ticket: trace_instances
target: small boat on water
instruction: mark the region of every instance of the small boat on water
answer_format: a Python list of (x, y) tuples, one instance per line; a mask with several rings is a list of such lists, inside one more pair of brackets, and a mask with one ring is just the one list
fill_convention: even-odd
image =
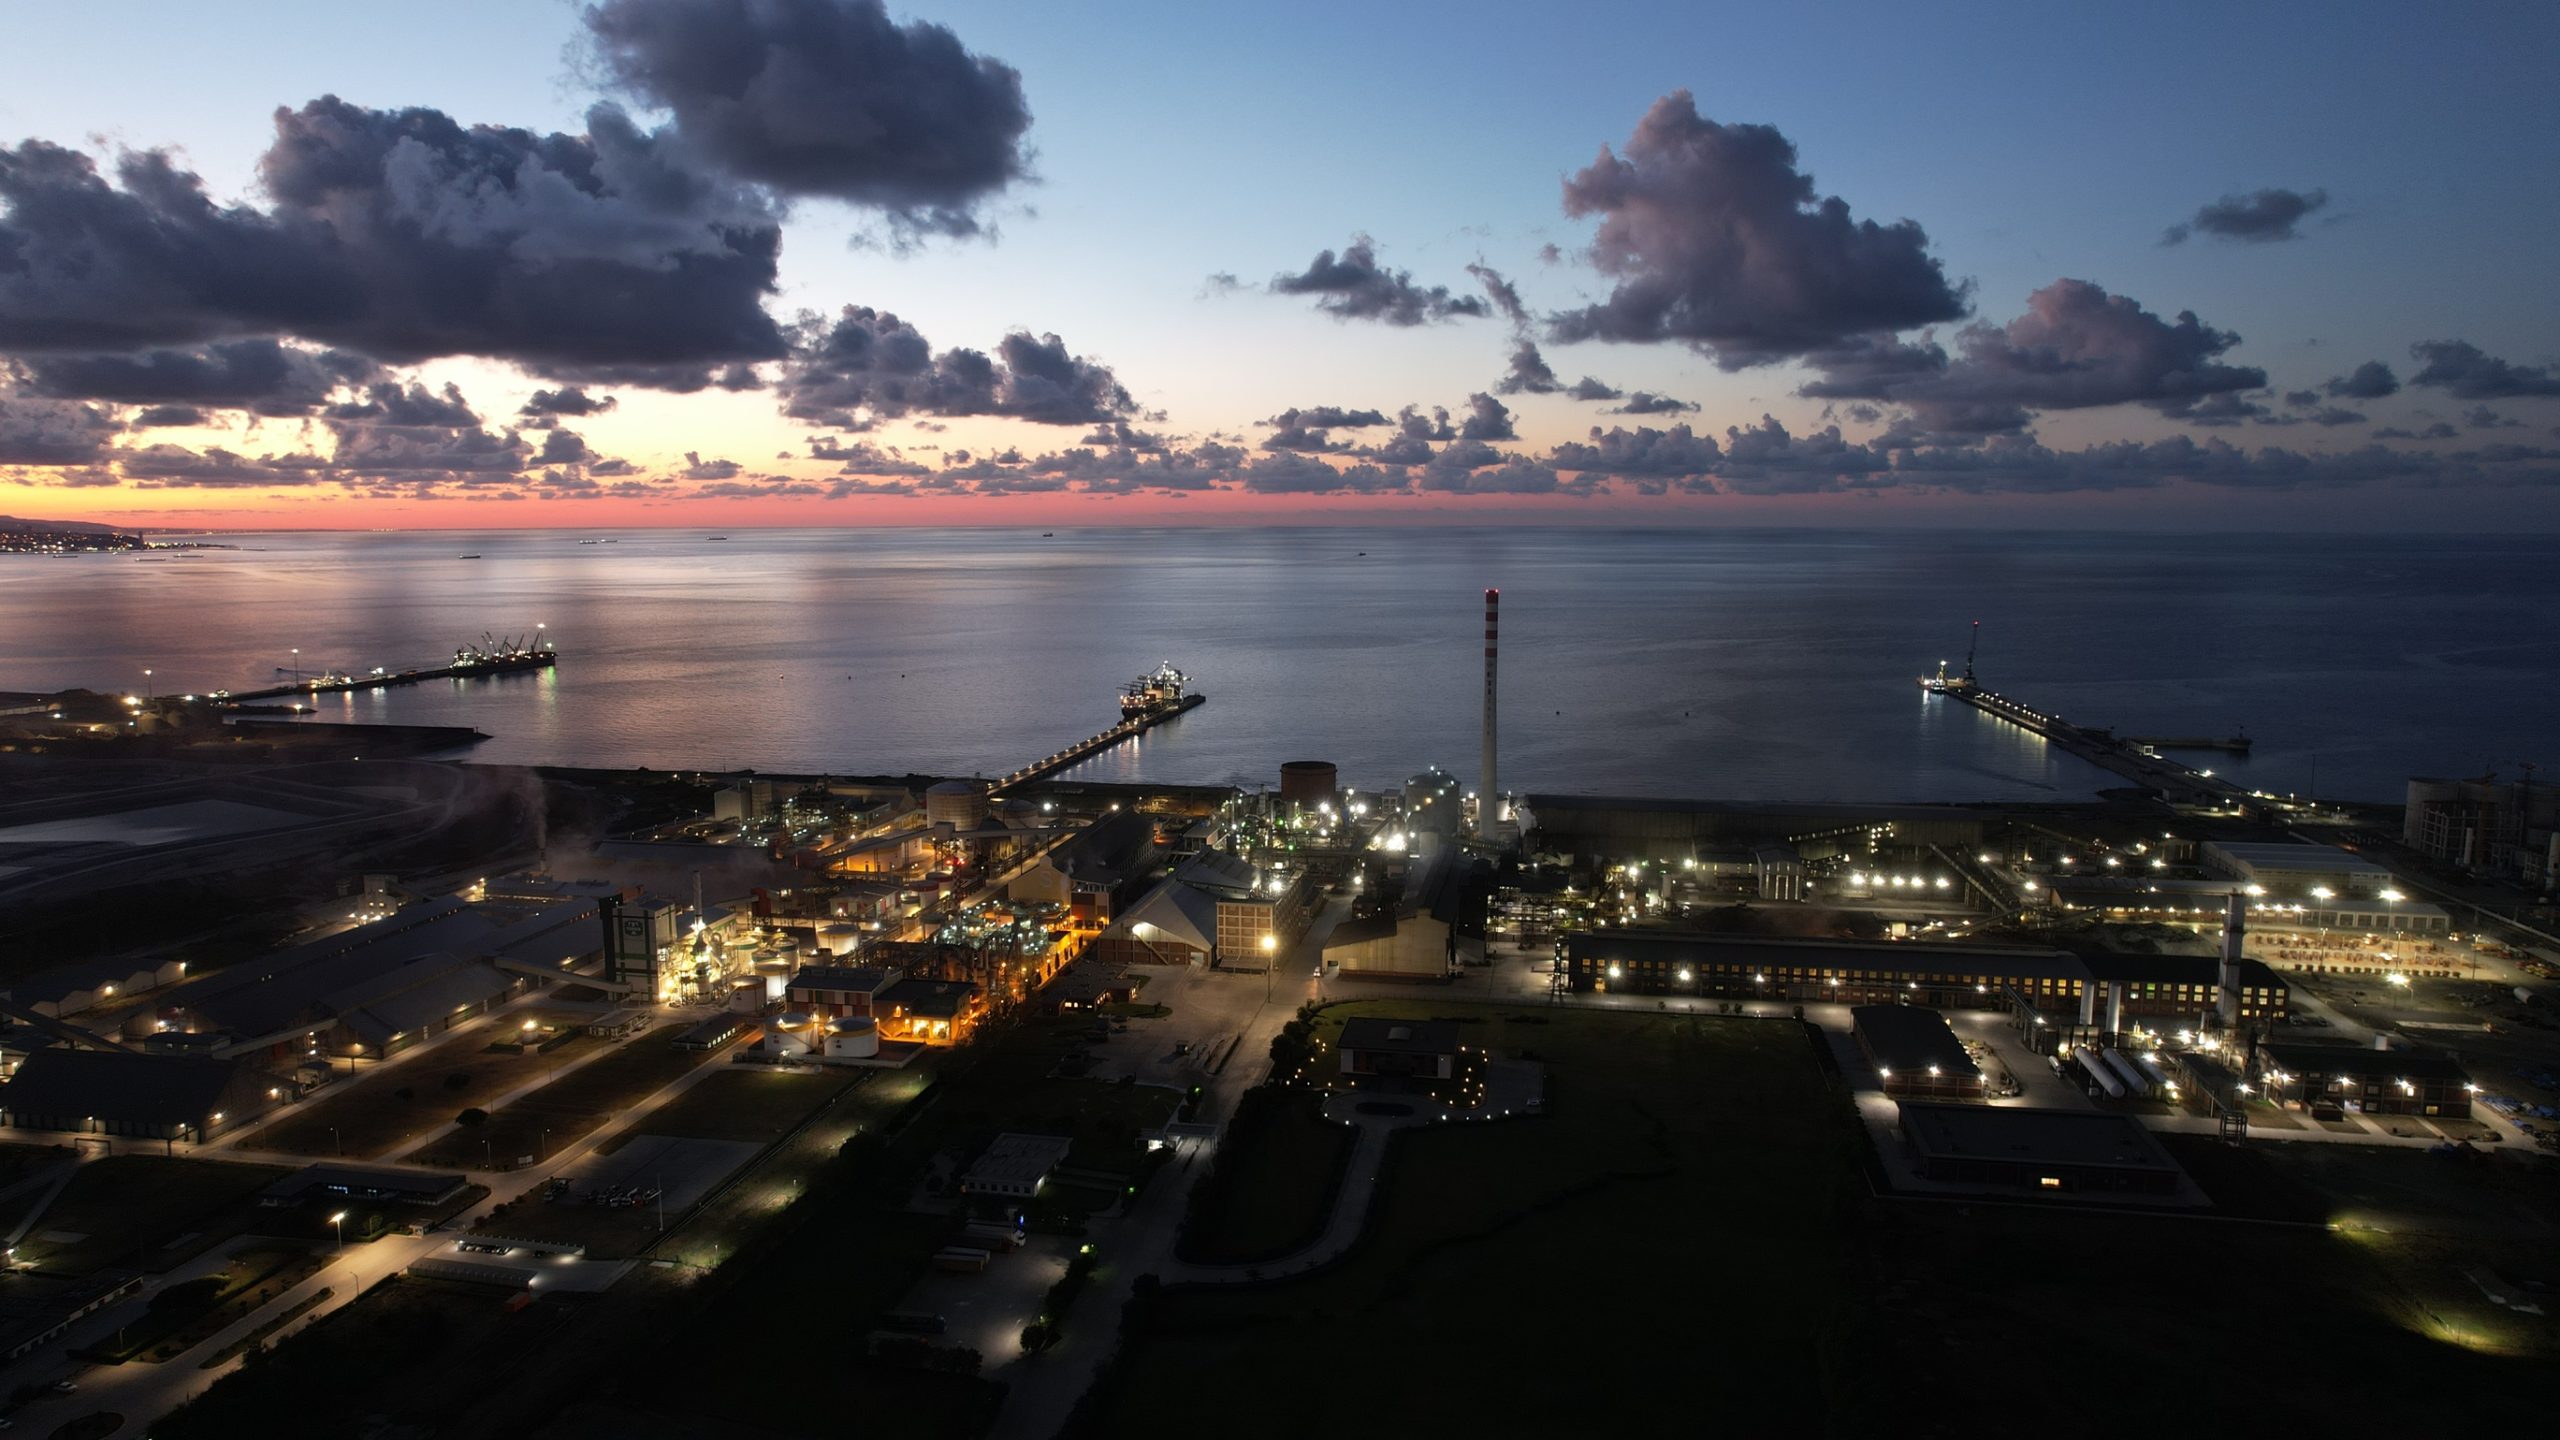
[(708, 537), (708, 540), (714, 542), (726, 541), (730, 538), (722, 534)]
[(458, 556), (459, 559), (468, 560), (477, 560), (483, 558), (479, 553), (466, 553)]

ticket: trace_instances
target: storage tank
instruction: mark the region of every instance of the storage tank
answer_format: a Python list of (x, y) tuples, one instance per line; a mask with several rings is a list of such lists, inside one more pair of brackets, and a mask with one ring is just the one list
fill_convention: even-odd
[(1284, 808), (1312, 810), (1336, 802), (1338, 790), (1338, 767), (1332, 762), (1317, 760), (1296, 760), (1283, 763), (1280, 768), (1280, 801)]
[(825, 1042), (825, 1053), (831, 1057), (864, 1059), (877, 1057), (880, 1045), (876, 1022), (869, 1017), (847, 1016), (834, 1020), (829, 1027)]
[(929, 823), (948, 824), (959, 830), (977, 829), (984, 823), (990, 812), (987, 794), (977, 783), (963, 780), (949, 780), (932, 785), (926, 792), (926, 813)]
[(779, 1056), (796, 1056), (808, 1053), (816, 1036), (816, 1025), (810, 1015), (798, 1012), (788, 1012), (770, 1021), (763, 1046), (767, 1052)]

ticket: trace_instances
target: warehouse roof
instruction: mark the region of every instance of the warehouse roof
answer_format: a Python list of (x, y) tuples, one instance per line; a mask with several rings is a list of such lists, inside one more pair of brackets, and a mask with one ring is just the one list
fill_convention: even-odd
[(802, 966), (793, 973), (788, 982), (789, 988), (850, 993), (877, 994), (900, 980), (902, 971), (891, 967)]
[(2089, 978), (2088, 968), (2066, 951), (2030, 947), (1908, 942), (1695, 935), (1666, 932), (1577, 932), (1566, 938), (1568, 960), (1578, 962), (1587, 957), (1598, 962), (1663, 960), (1706, 966), (1748, 965), (1757, 968), (1826, 968), (1862, 972), (1909, 972), (2013, 978)]
[(217, 1108), (242, 1073), (242, 1061), (54, 1047), (32, 1052), (0, 1093), (0, 1106), (16, 1117), (88, 1117), (105, 1122), (149, 1125), (200, 1124)]
[(1346, 1020), (1340, 1042), (1341, 1050), (1430, 1057), (1455, 1054), (1460, 1048), (1457, 1022), (1446, 1020), (1391, 1020), (1373, 1017), (1359, 1017)]
[(1867, 1051), (1881, 1068), (1913, 1074), (1929, 1071), (1959, 1078), (1979, 1076), (1979, 1068), (1939, 1011), (1922, 1006), (1864, 1005), (1851, 1008), (1852, 1023)]
[(292, 1204), (315, 1192), (343, 1196), (357, 1200), (382, 1200), (419, 1204), (435, 1204), (455, 1197), (471, 1182), (465, 1174), (394, 1167), (355, 1166), (325, 1163), (309, 1166), (278, 1181), (260, 1193), (261, 1203), (272, 1205)]
[(881, 1003), (903, 1008), (910, 1015), (928, 1018), (957, 1016), (978, 991), (978, 985), (969, 982), (904, 979), (891, 986), (881, 993)]
[(1216, 932), (1216, 896), (1174, 878), (1162, 882), (1115, 920), (1112, 929), (1133, 934), (1143, 941), (1149, 929), (1161, 932), (1172, 940), (1206, 952), (1213, 949)]
[(324, 997), (322, 1004), (366, 1043), (379, 1046), (507, 994), (517, 982), (516, 977), (484, 961), (439, 954), (421, 957), (388, 973), (372, 977)]
[(449, 966), (455, 953), (472, 953), (499, 926), (450, 897), (410, 908), (386, 920), (230, 968), (178, 992), (175, 1002), (242, 1037), (262, 1036), (331, 1018), (349, 1000), (332, 998), (353, 994), (358, 1005), (374, 982), (410, 964), (434, 956)]
[(1153, 820), (1134, 811), (1115, 811), (1098, 818), (1049, 854), (1046, 864), (1079, 886), (1113, 888), (1151, 868), (1158, 858)]
[[(2204, 956), (2102, 952), (2080, 956), (2089, 973), (2098, 980), (2130, 984), (2219, 985), (2220, 959), (2216, 956)], [(2243, 988), (2284, 989), (2288, 985), (2278, 973), (2262, 962), (2245, 958), (2238, 967)]]
[(2387, 869), (2336, 847), (2297, 842), (2240, 842), (2208, 841), (2208, 846), (2248, 870), (2315, 871), (2343, 875), (2389, 878)]
[(2340, 1044), (2295, 1044), (2269, 1044), (2264, 1052), (2285, 1070), (2308, 1076), (2345, 1075), (2365, 1080), (2422, 1079), (2468, 1082), (2471, 1076), (2453, 1057), (2445, 1052), (2421, 1048), (2397, 1048), (2385, 1051)]
[(2177, 1166), (2147, 1130), (2133, 1118), (2102, 1112), (1956, 1104), (1926, 1104), (1906, 1101), (1900, 1104), (1901, 1127), (1909, 1144), (1924, 1157), (2070, 1165), (2074, 1167), (2176, 1172)]

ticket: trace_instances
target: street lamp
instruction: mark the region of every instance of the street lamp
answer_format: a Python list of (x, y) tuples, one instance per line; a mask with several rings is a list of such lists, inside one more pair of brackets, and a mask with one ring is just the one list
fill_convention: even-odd
[(347, 1212), (342, 1210), (330, 1216), (330, 1221), (336, 1229), (336, 1245), (339, 1250), (343, 1250), (343, 1223), (347, 1216)]

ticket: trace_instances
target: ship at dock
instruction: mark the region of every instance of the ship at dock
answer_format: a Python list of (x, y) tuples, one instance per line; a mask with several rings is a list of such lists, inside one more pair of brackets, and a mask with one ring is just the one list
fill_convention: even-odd
[(1122, 689), (1120, 700), (1121, 712), (1125, 719), (1161, 714), (1182, 707), (1189, 677), (1167, 663), (1131, 682)]
[(1959, 694), (1979, 688), (1974, 669), (1981, 621), (1973, 621), (1964, 670), (1960, 676), (1950, 676), (1948, 660), (1941, 660), (1934, 675), (1925, 674), (1917, 678), (1919, 686), (1924, 692), (1940, 694)]
[(506, 639), (484, 634), (479, 644), (459, 646), (455, 651), (451, 671), (460, 675), (493, 674), (547, 668), (556, 665), (558, 656), (547, 635), (537, 632), (534, 636)]

